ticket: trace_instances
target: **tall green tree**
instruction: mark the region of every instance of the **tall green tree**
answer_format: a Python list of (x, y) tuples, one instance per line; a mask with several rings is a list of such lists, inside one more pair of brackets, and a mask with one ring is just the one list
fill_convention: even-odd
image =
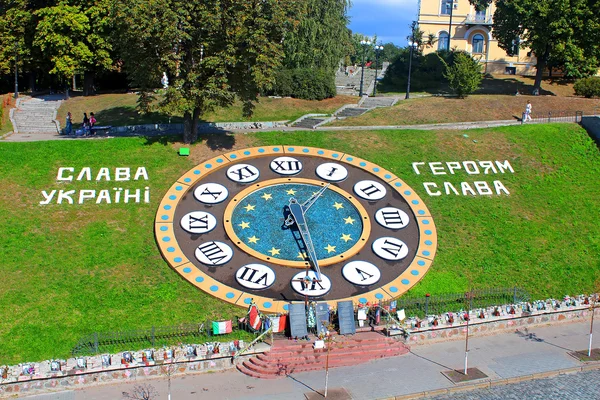
[(284, 43), (285, 58), (283, 63), (285, 68), (293, 69), (302, 68), (315, 68), (324, 69), (333, 73), (338, 66), (340, 61), (345, 55), (350, 44), (351, 32), (347, 27), (349, 20), (347, 15), (349, 0), (304, 0), (298, 24), (285, 34)]
[(39, 47), (42, 53), (51, 63), (52, 67), (49, 72), (67, 80), (71, 79), (75, 73), (83, 72), (85, 77), (84, 81), (84, 94), (89, 94), (93, 85), (93, 76), (95, 72), (113, 68), (112, 46), (109, 40), (109, 32), (111, 24), (109, 17), (109, 2), (105, 0), (99, 0), (87, 2), (76, 0), (62, 0), (56, 5), (39, 9), (34, 13), (38, 20), (33, 45)]
[[(520, 38), (519, 46), (531, 49), (537, 58), (536, 75), (533, 93), (539, 94), (542, 77), (548, 61), (561, 66), (567, 76), (580, 77), (589, 75), (597, 71), (600, 61), (600, 7), (596, 0), (497, 0), (492, 34), (498, 41), (499, 46), (511, 54), (514, 50), (514, 41)], [(469, 0), (479, 9), (487, 7), (493, 0)]]
[(444, 76), (448, 81), (450, 89), (460, 98), (463, 98), (477, 90), (480, 87), (483, 76), (481, 72), (481, 64), (467, 53), (462, 51), (454, 52), (452, 64), (448, 64), (441, 56), (440, 59), (445, 65), (445, 69)]
[(18, 61), (20, 71), (22, 71), (24, 65), (28, 64), (31, 59), (31, 48), (32, 36), (31, 32), (34, 28), (32, 10), (25, 0), (0, 0), (0, 73), (5, 74), (14, 72), (15, 65), (15, 61)]
[(293, 16), (298, 14), (298, 2), (294, 0), (223, 0), (218, 2), (207, 0), (190, 1), (186, 0), (115, 0), (113, 20), (118, 21), (116, 42), (127, 73), (132, 82), (141, 92), (139, 108), (146, 111), (152, 103), (154, 90), (159, 84), (163, 72), (167, 74), (171, 84), (161, 97), (160, 105), (163, 110), (173, 113), (181, 113), (184, 117), (184, 142), (191, 143), (197, 140), (199, 117), (216, 106), (223, 107), (231, 105), (237, 97), (244, 103), (244, 115), (251, 115), (259, 92), (271, 86), (274, 80), (274, 74), (283, 59), (283, 40), (285, 33), (294, 28)]

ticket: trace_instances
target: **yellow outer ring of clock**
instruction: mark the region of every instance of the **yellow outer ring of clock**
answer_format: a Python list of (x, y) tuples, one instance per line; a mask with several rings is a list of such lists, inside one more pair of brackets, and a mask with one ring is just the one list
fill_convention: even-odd
[[(309, 261), (295, 261), (275, 258), (259, 252), (249, 246), (241, 239), (236, 235), (231, 221), (234, 209), (239, 205), (242, 200), (256, 190), (275, 185), (286, 183), (293, 183), (308, 184), (316, 186), (325, 186), (326, 183), (316, 180), (301, 178), (278, 178), (259, 182), (243, 190), (230, 200), (223, 214), (225, 230), (231, 241), (245, 252), (256, 258), (266, 262), (296, 268), (305, 268), (310, 265)], [(357, 254), (364, 246), (367, 242), (371, 231), (371, 224), (369, 216), (366, 210), (358, 200), (347, 192), (331, 184), (328, 189), (332, 190), (336, 192), (352, 203), (362, 218), (363, 229), (360, 237), (354, 245), (346, 251), (335, 256), (319, 260), (319, 266), (325, 266), (341, 262)]]

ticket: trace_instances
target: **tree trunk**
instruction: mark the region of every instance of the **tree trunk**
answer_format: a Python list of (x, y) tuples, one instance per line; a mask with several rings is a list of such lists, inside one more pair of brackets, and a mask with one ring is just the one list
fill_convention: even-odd
[(548, 56), (549, 51), (547, 47), (544, 54), (538, 57), (537, 58), (536, 73), (534, 86), (531, 94), (536, 96), (540, 94), (541, 84), (542, 79)]
[(183, 141), (186, 144), (190, 144), (192, 143), (193, 133), (193, 121), (192, 114), (188, 111), (186, 111), (183, 116), (184, 120), (184, 124)]
[(94, 84), (94, 76), (93, 72), (87, 71), (84, 72), (83, 94), (85, 96), (95, 95)]

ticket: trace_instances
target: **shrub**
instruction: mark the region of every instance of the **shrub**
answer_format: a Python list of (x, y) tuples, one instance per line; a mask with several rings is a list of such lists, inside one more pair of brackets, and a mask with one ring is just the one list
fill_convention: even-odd
[(600, 77), (593, 76), (595, 77), (589, 77), (581, 79), (575, 82), (574, 87), (575, 94), (579, 96), (583, 96), (587, 98), (600, 97)]
[(446, 69), (444, 76), (448, 79), (449, 85), (452, 90), (458, 97), (462, 98), (476, 91), (480, 86), (483, 77), (481, 71), (481, 65), (468, 54), (464, 52), (458, 52), (454, 55), (454, 59), (452, 65), (446, 64)]
[(324, 69), (310, 69), (304, 68), (302, 69), (283, 69), (278, 72), (276, 78), (276, 82), (271, 93), (274, 95), (310, 100), (321, 100), (336, 96), (335, 79), (334, 74)]
[[(419, 91), (427, 89), (438, 89), (444, 78), (444, 65), (443, 60), (450, 64), (452, 63), (453, 53), (444, 51), (422, 55), (418, 51), (413, 53), (413, 58), (411, 68), (411, 86), (414, 91)], [(402, 48), (400, 53), (389, 66), (380, 84), (381, 88), (385, 91), (401, 91), (406, 89), (407, 82), (410, 51)]]

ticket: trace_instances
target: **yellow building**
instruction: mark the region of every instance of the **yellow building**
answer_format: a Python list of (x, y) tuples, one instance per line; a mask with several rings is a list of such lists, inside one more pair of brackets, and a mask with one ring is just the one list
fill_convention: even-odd
[(484, 64), (484, 73), (531, 75), (535, 74), (536, 59), (528, 49), (518, 49), (515, 56), (510, 56), (498, 46), (497, 40), (493, 38), (491, 32), (493, 25), (493, 14), (495, 10), (495, 4), (490, 5), (485, 11), (478, 11), (466, 0), (420, 0), (418, 25), (420, 30), (424, 31), (425, 35), (433, 34), (438, 40), (435, 46), (423, 49), (425, 54), (441, 49), (448, 49), (448, 40), (450, 36), (450, 48), (467, 51)]

